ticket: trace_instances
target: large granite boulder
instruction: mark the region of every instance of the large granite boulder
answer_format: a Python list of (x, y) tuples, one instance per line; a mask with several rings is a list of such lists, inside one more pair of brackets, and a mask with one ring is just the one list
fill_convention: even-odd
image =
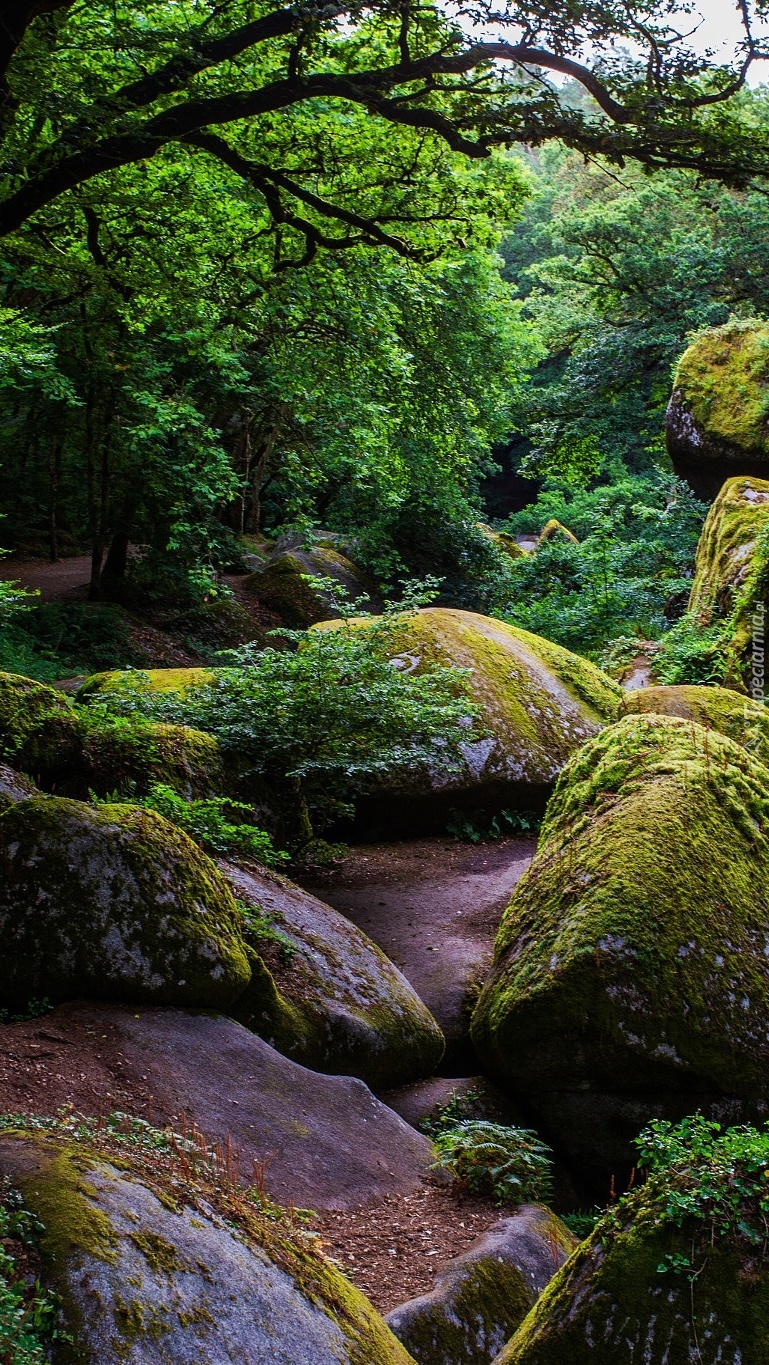
[(154, 1122), (201, 1133), (231, 1155), (233, 1170), (244, 1184), (253, 1183), (257, 1170), (268, 1195), (279, 1202), (318, 1209), (346, 1209), (376, 1203), (388, 1196), (419, 1191), (434, 1158), (431, 1143), (383, 1103), (357, 1078), (319, 1074), (296, 1064), (234, 1020), (207, 1012), (71, 1001), (43, 1017), (1, 1026), (0, 1077), (0, 1112), (38, 1112), (55, 1117), (63, 1109), (104, 1117), (116, 1109), (151, 1116)]
[[(208, 1174), (190, 1144), (163, 1148), (163, 1136), (138, 1127), (131, 1142), (96, 1134), (92, 1142), (68, 1140), (66, 1134), (20, 1131), (0, 1137), (0, 1176), (20, 1192), (26, 1208), (39, 1222), (34, 1251), (43, 1288), (57, 1296), (61, 1327), (54, 1346), (55, 1360), (94, 1365), (265, 1365), (408, 1365), (409, 1357), (365, 1298), (319, 1252), (286, 1213), (237, 1196), (222, 1176)], [(19, 1326), (8, 1322), (10, 1348)], [(11, 1353), (8, 1360), (45, 1358)]]
[(738, 1131), (708, 1154), (708, 1138), (695, 1128), (696, 1146), (684, 1140), (680, 1159), (667, 1170), (653, 1171), (647, 1183), (619, 1202), (553, 1279), (493, 1365), (657, 1365), (762, 1365), (769, 1357), (769, 1265), (765, 1235), (766, 1136)]
[(241, 916), (227, 882), (187, 835), (150, 811), (127, 805), (90, 806), (70, 799), (38, 796), (8, 806), (0, 817), (0, 1005), (22, 1007), (32, 998), (58, 1000), (80, 996), (228, 1008), (244, 990), (252, 975), (241, 931)]
[(621, 707), (621, 714), (657, 714), (679, 717), (725, 735), (742, 745), (764, 763), (769, 763), (769, 715), (764, 704), (728, 688), (700, 685), (653, 685), (626, 692)]
[[(349, 601), (357, 603), (359, 609), (375, 612), (382, 611), (382, 604), (374, 584), (340, 549), (330, 542), (321, 542), (309, 549), (300, 546), (280, 550), (260, 568), (243, 580), (243, 590), (278, 616), (290, 628), (303, 629), (317, 622), (337, 618), (343, 614), (341, 605)], [(323, 585), (319, 586), (307, 579), (323, 580)]]
[(703, 333), (686, 349), (675, 370), (673, 391), (666, 415), (666, 436), (668, 448), (676, 473), (687, 480), (699, 497), (713, 499), (726, 479), (736, 476), (768, 477), (769, 471), (769, 323), (755, 320), (733, 321)]
[(432, 1291), (391, 1311), (386, 1320), (392, 1331), (420, 1365), (489, 1365), (507, 1342), (577, 1243), (565, 1226), (549, 1209), (536, 1205), (521, 1205), (509, 1216), (496, 1223), (465, 1252), (438, 1272)]
[[(436, 664), (468, 670), (470, 695), (480, 708), (479, 739), (469, 732), (460, 767), (393, 775), (383, 786), (382, 797), (369, 803), (372, 813), (413, 827), (414, 821), (435, 819), (453, 805), (535, 805), (543, 803), (558, 774), (570, 755), (616, 716), (622, 690), (594, 665), (549, 641), (495, 619), (462, 610), (431, 608), (408, 614), (387, 641), (392, 665), (408, 673)], [(365, 618), (353, 623), (357, 629), (367, 629)], [(334, 629), (333, 621), (319, 628)]]
[(630, 1139), (652, 1115), (678, 1116), (701, 1108), (720, 1117), (746, 1118), (769, 1113), (769, 770), (729, 738), (681, 719), (659, 715), (628, 716), (587, 745), (563, 773), (547, 811), (536, 858), (516, 889), (499, 930), (493, 968), (473, 1015), (472, 1036), (484, 1067), (525, 1097), (543, 1130), (605, 1194), (610, 1176), (631, 1168)]
[(725, 677), (728, 684), (763, 696), (765, 688), (765, 644), (769, 598), (769, 481), (748, 477), (733, 477), (725, 483), (711, 508), (700, 538), (688, 610), (693, 621), (702, 625), (721, 624), (724, 633)]
[(246, 914), (245, 936), (269, 971), (276, 987), (273, 999), (266, 999), (264, 985), (255, 970), (252, 984), (238, 1000), (235, 1016), (291, 1058), (319, 1071), (358, 1076), (377, 1091), (432, 1075), (441, 1061), (445, 1043), (439, 1027), (410, 984), (379, 947), (343, 915), (278, 874), (221, 863), (221, 867)]

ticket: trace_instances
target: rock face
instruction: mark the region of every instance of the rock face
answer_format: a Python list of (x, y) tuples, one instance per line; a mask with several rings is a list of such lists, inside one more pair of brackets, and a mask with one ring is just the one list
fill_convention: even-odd
[(465, 745), (461, 771), (437, 771), (394, 778), (390, 794), (381, 804), (388, 818), (399, 816), (391, 797), (398, 796), (402, 819), (407, 823), (419, 818), (419, 797), (425, 819), (434, 818), (442, 808), (466, 802), (474, 806), (483, 801), (530, 805), (542, 802), (569, 755), (615, 717), (622, 690), (591, 663), (546, 640), (493, 619), (461, 610), (430, 608), (407, 616), (392, 642), (392, 664), (408, 672), (430, 664), (448, 665), (470, 670), (470, 694), (481, 707), (480, 723), (488, 736)]
[[(555, 1277), (493, 1365), (620, 1365), (620, 1361), (642, 1365), (761, 1365), (769, 1356), (769, 1269), (760, 1248), (730, 1231), (703, 1246), (703, 1223), (691, 1217), (663, 1225), (647, 1188), (623, 1202), (617, 1215), (602, 1222)], [(693, 1254), (694, 1282), (685, 1270)], [(674, 1270), (675, 1258), (680, 1258), (682, 1269)]]
[[(225, 1147), (229, 1138), (239, 1157), (239, 1174), (244, 1183), (252, 1182), (254, 1161), (263, 1165), (265, 1189), (273, 1199), (306, 1207), (344, 1209), (376, 1202), (386, 1195), (418, 1190), (434, 1156), (430, 1142), (379, 1101), (360, 1079), (314, 1073), (281, 1055), (262, 1039), (231, 1019), (206, 1013), (101, 1004), (72, 1003), (61, 1006), (42, 1021), (44, 1036), (41, 1044), (39, 1020), (6, 1027), (5, 1046), (21, 1063), (43, 1047), (54, 1051), (51, 1113), (59, 1109), (63, 1096), (83, 1112), (108, 1113), (114, 1108), (114, 1063), (101, 1062), (91, 1088), (77, 1063), (85, 1050), (98, 1054), (107, 1046), (107, 1058), (119, 1056), (119, 1080), (134, 1094), (145, 1094), (154, 1119), (180, 1128), (193, 1122), (207, 1137)], [(60, 1050), (50, 1041), (52, 1033), (63, 1040)]]
[(666, 417), (666, 442), (676, 474), (686, 479), (700, 498), (713, 499), (726, 479), (739, 475), (765, 477), (769, 471), (769, 324), (749, 320), (730, 323), (703, 333), (683, 354), (674, 377), (674, 386)]
[(0, 858), (3, 874), (0, 890), (0, 995), (3, 1005), (24, 1006), (31, 998), (87, 996), (227, 1008), (245, 988), (251, 973), (240, 931), (241, 920), (230, 889), (213, 864), (184, 833), (149, 811), (126, 805), (94, 807), (64, 798), (36, 797), (11, 806), (0, 818)]
[(238, 900), (253, 912), (245, 935), (271, 973), (276, 988), (274, 1001), (266, 1002), (264, 986), (257, 980), (236, 1003), (235, 1016), (287, 1055), (314, 1070), (358, 1076), (377, 1091), (434, 1074), (444, 1052), (444, 1039), (438, 1025), (403, 975), (371, 940), (344, 916), (279, 875), (253, 872), (230, 864), (220, 864)]
[(540, 534), (537, 540), (537, 548), (554, 540), (561, 540), (577, 546), (579, 542), (577, 538), (571, 531), (555, 518), (552, 518), (547, 521)]
[(420, 1365), (490, 1365), (577, 1243), (565, 1226), (546, 1207), (523, 1204), (509, 1218), (502, 1219), (460, 1257), (449, 1263), (436, 1279), (432, 1292), (398, 1307), (385, 1319), (393, 1332)]
[(63, 1346), (65, 1357), (82, 1365), (210, 1365), (261, 1365), (267, 1361), (281, 1365), (408, 1365), (408, 1356), (364, 1297), (293, 1229), (287, 1218), (275, 1222), (223, 1194), (216, 1209), (172, 1180), (170, 1190), (157, 1173), (142, 1168), (140, 1156), (120, 1149), (114, 1165), (106, 1154), (50, 1138), (21, 1134), (0, 1139), (0, 1170), (22, 1193), (26, 1204), (44, 1225), (41, 1240), (44, 1283), (56, 1290), (72, 1347)]
[[(769, 481), (744, 477), (735, 477), (727, 481), (713, 504), (702, 532), (697, 552), (695, 574), (689, 601), (689, 611), (704, 624), (723, 619), (726, 629), (727, 682), (742, 689), (764, 693), (764, 651), (769, 595)], [(759, 651), (754, 670), (754, 641)], [(754, 687), (754, 672), (758, 677), (758, 687)]]
[(374, 585), (349, 559), (331, 544), (319, 543), (311, 550), (297, 548), (283, 551), (270, 558), (265, 565), (244, 580), (243, 587), (263, 605), (273, 611), (291, 628), (303, 629), (317, 622), (339, 617), (341, 612), (334, 602), (334, 589), (322, 590), (305, 581), (307, 577), (332, 580), (344, 597), (360, 603), (360, 608), (375, 613), (383, 609)]
[(623, 715), (640, 714), (657, 714), (679, 717), (725, 735), (744, 747), (763, 763), (769, 764), (769, 716), (764, 705), (730, 689), (714, 686), (677, 685), (673, 686), (650, 686), (626, 693), (621, 709)]
[(766, 969), (769, 936), (769, 771), (730, 739), (685, 720), (657, 715), (627, 716), (585, 747), (565, 769), (550, 803), (535, 861), (516, 889), (498, 934), (494, 966), (475, 1010), (471, 1032), (484, 1067), (524, 1095), (541, 1124), (605, 1191), (610, 1174), (631, 1164), (629, 1142), (652, 1114), (679, 1117), (703, 1107), (720, 1118), (766, 1113), (769, 1100), (769, 982)]

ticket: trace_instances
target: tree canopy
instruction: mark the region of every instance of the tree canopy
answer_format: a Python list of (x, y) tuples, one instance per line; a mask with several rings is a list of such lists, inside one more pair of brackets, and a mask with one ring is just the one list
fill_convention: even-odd
[[(753, 63), (765, 54), (753, 34), (749, 0), (741, 3), (744, 32), (738, 70), (712, 66), (675, 25), (677, 9), (663, 0), (632, 6), (608, 0), (586, 0), (578, 5), (476, 1), (450, 10), (418, 0), (336, 0), (285, 5), (238, 0), (158, 0), (140, 6), (104, 0), (10, 0), (0, 27), (0, 127), (3, 137), (3, 182), (0, 200), (0, 235), (7, 235), (89, 181), (145, 162), (170, 145), (192, 160), (211, 160), (259, 206), (282, 245), (286, 236), (300, 239), (302, 261), (321, 247), (348, 247), (363, 240), (405, 253), (423, 250), (422, 225), (464, 216), (456, 184), (430, 175), (442, 145), (473, 161), (488, 159), (495, 149), (522, 142), (534, 147), (556, 136), (569, 146), (620, 161), (629, 156), (646, 164), (694, 167), (738, 184), (769, 168), (767, 134), (730, 113), (729, 98), (741, 88)], [(591, 96), (589, 104), (565, 98), (551, 75), (572, 77)]]

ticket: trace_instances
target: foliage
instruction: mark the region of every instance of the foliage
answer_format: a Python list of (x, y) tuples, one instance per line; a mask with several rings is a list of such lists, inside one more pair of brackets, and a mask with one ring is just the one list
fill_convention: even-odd
[(500, 1203), (547, 1202), (551, 1194), (552, 1182), (551, 1150), (530, 1130), (505, 1126), (482, 1120), (468, 1120), (439, 1131), (434, 1139), (436, 1154), (435, 1168), (448, 1171), (455, 1180), (464, 1182), (472, 1193), (492, 1195)]
[(403, 616), (395, 610), (373, 620), (369, 630), (357, 631), (354, 619), (345, 619), (330, 629), (314, 629), (307, 632), (281, 632), (300, 646), (294, 651), (274, 649), (233, 651), (242, 666), (218, 669), (215, 680), (181, 696), (137, 688), (134, 674), (129, 688), (112, 690), (100, 699), (101, 706), (125, 715), (137, 710), (156, 719), (173, 720), (211, 733), (254, 774), (274, 784), (288, 808), (298, 814), (297, 838), (305, 844), (313, 837), (312, 820), (327, 824), (350, 812), (350, 803), (391, 772), (439, 761), (443, 767), (456, 761), (466, 730), (462, 728), (478, 709), (468, 698), (464, 671), (437, 666), (416, 674), (404, 674), (390, 665), (386, 650)]
[[(769, 298), (763, 265), (769, 210), (762, 192), (738, 193), (676, 170), (650, 178), (629, 164), (617, 170), (596, 159), (587, 162), (563, 146), (551, 145), (532, 162), (534, 194), (521, 221), (503, 246), (507, 278), (516, 279), (548, 354), (535, 375), (527, 396), (531, 440), (523, 450), (523, 469), (543, 475), (588, 480), (601, 470), (616, 473), (624, 464), (639, 472), (664, 454), (664, 415), (670, 394), (670, 374), (692, 332), (726, 322), (731, 316), (767, 315)], [(769, 128), (769, 110), (765, 88), (741, 94), (739, 104), (747, 121), (762, 128)]]
[(54, 1296), (43, 1289), (38, 1281), (29, 1279), (29, 1263), (34, 1264), (37, 1244), (44, 1231), (43, 1223), (26, 1209), (21, 1194), (10, 1186), (6, 1180), (0, 1183), (0, 1356), (7, 1365), (44, 1365), (49, 1358), (49, 1347), (53, 1339), (62, 1335), (56, 1328), (58, 1307)]
[(597, 656), (607, 643), (632, 631), (644, 639), (656, 639), (668, 628), (667, 603), (688, 593), (697, 541), (706, 510), (684, 482), (658, 469), (643, 475), (626, 474), (586, 490), (549, 482), (533, 504), (509, 519), (508, 526), (514, 535), (540, 528), (554, 516), (579, 538), (577, 546), (561, 538), (549, 540), (528, 558), (515, 561), (514, 578), (515, 592), (503, 613), (511, 622), (581, 653)]
[(698, 1113), (676, 1124), (663, 1120), (651, 1121), (636, 1141), (639, 1163), (649, 1173), (643, 1201), (652, 1209), (657, 1226), (679, 1226), (691, 1219), (701, 1226), (690, 1257), (680, 1253), (661, 1262), (659, 1272), (682, 1271), (695, 1280), (700, 1270), (696, 1263), (718, 1239), (727, 1237), (743, 1242), (765, 1255), (769, 1204), (769, 1131), (748, 1126), (726, 1128)]
[(695, 616), (687, 613), (680, 621), (676, 622), (662, 640), (660, 649), (654, 660), (653, 669), (654, 680), (662, 684), (705, 684), (718, 685), (724, 682), (727, 666), (726, 649), (728, 641), (728, 632), (723, 623), (705, 625)]
[(428, 1117), (422, 1120), (419, 1125), (420, 1130), (433, 1140), (442, 1131), (453, 1128), (460, 1122), (474, 1117), (477, 1104), (482, 1098), (482, 1090), (476, 1087), (472, 1087), (463, 1092), (452, 1090), (448, 1099), (444, 1104), (437, 1105)]
[(253, 816), (252, 808), (246, 804), (221, 797), (193, 800), (180, 796), (171, 786), (155, 782), (139, 804), (156, 812), (182, 829), (194, 839), (209, 853), (245, 857), (268, 867), (276, 867), (287, 860), (288, 855), (275, 850), (270, 835), (243, 818), (236, 824), (238, 817)]
[(561, 1220), (566, 1226), (581, 1242), (591, 1235), (604, 1213), (603, 1209), (595, 1206), (591, 1208), (578, 1209), (561, 1215)]
[(446, 832), (455, 839), (474, 844), (533, 834), (538, 830), (541, 820), (541, 815), (534, 811), (522, 811), (502, 809), (491, 814), (477, 811), (471, 812), (456, 808), (450, 812), (450, 819), (446, 826)]

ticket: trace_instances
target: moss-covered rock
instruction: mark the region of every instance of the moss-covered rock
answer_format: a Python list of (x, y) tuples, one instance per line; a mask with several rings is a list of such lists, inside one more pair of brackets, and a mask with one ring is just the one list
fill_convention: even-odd
[(31, 998), (63, 999), (81, 996), (227, 1008), (250, 981), (250, 969), (240, 931), (240, 916), (229, 887), (214, 865), (185, 834), (153, 813), (128, 805), (93, 807), (66, 798), (36, 797), (7, 808), (0, 817), (0, 962), (0, 1000), (3, 1005), (23, 1005)]
[(603, 1220), (552, 1281), (493, 1365), (636, 1365), (762, 1365), (769, 1357), (769, 1268), (763, 1248), (741, 1237), (735, 1227), (725, 1236), (703, 1239), (703, 1224), (693, 1217), (682, 1218), (678, 1227), (660, 1219), (654, 1196), (666, 1191), (657, 1182), (625, 1200), (619, 1211)]
[(683, 354), (675, 372), (673, 392), (666, 415), (666, 440), (676, 473), (685, 478), (701, 498), (714, 498), (724, 480), (736, 475), (766, 476), (769, 471), (769, 325), (762, 321), (742, 319), (705, 332), (694, 341)]
[(577, 546), (579, 543), (577, 537), (556, 518), (551, 518), (546, 523), (537, 539), (537, 548), (554, 540), (562, 540)]
[(694, 577), (688, 609), (693, 619), (702, 625), (722, 622), (725, 636), (726, 680), (729, 685), (763, 694), (766, 617), (769, 609), (769, 481), (745, 477), (734, 477), (726, 482), (711, 508), (698, 544)]
[(183, 1166), (158, 1158), (149, 1133), (145, 1142), (124, 1143), (74, 1144), (61, 1137), (22, 1131), (0, 1138), (0, 1173), (22, 1192), (26, 1206), (41, 1220), (42, 1282), (58, 1294), (66, 1336), (55, 1345), (56, 1365), (232, 1365), (261, 1365), (268, 1360), (276, 1365), (408, 1365), (409, 1357), (368, 1302), (277, 1207), (266, 1212), (228, 1187), (202, 1175), (185, 1183)]
[(501, 1220), (438, 1274), (432, 1291), (393, 1310), (385, 1320), (419, 1365), (490, 1365), (577, 1243), (565, 1226), (549, 1209), (535, 1205), (522, 1205), (509, 1217)]
[(78, 715), (82, 749), (76, 769), (59, 786), (60, 791), (85, 798), (91, 790), (102, 797), (116, 791), (144, 796), (153, 783), (163, 783), (188, 798), (204, 798), (221, 793), (224, 785), (224, 768), (219, 744), (212, 735), (184, 726), (151, 721), (141, 716), (111, 717), (89, 715), (88, 708), (83, 707)]
[(481, 532), (494, 546), (511, 559), (515, 560), (528, 557), (528, 551), (519, 544), (512, 535), (494, 529), (484, 523), (478, 523), (478, 528)]
[[(426, 815), (440, 812), (439, 796), (445, 793), (449, 803), (460, 804), (462, 796), (473, 802), (534, 804), (543, 799), (569, 756), (616, 716), (622, 690), (593, 664), (540, 637), (492, 618), (461, 610), (431, 608), (409, 614), (388, 641), (393, 665), (409, 673), (430, 665), (448, 665), (468, 670), (470, 694), (481, 710), (479, 726), (485, 735), (464, 745), (462, 766), (392, 778), (391, 791), (400, 798), (429, 798)], [(404, 820), (412, 819), (412, 808), (406, 803), (399, 808)], [(367, 629), (364, 617), (352, 623), (359, 629)]]
[(726, 735), (745, 748), (764, 763), (769, 763), (769, 715), (763, 703), (757, 702), (731, 689), (714, 686), (682, 685), (661, 686), (657, 685), (626, 692), (621, 705), (621, 715), (644, 714), (658, 714), (678, 717)]
[(540, 1122), (589, 1173), (602, 1180), (630, 1160), (629, 1141), (652, 1113), (679, 1116), (704, 1106), (724, 1117), (769, 1112), (769, 1089), (769, 770), (727, 737), (682, 719), (658, 715), (626, 716), (585, 747), (563, 772), (549, 806), (536, 858), (515, 891), (498, 933), (493, 970), (478, 1001), (472, 1024), (473, 1039), (484, 1067), (525, 1095)]
[(340, 550), (328, 543), (318, 543), (310, 550), (299, 548), (284, 550), (271, 557), (265, 565), (244, 580), (243, 586), (258, 602), (272, 611), (289, 627), (302, 629), (318, 622), (339, 617), (341, 613), (334, 603), (332, 589), (325, 591), (306, 581), (308, 577), (332, 580), (346, 599), (359, 601), (362, 609), (377, 612), (383, 610), (375, 586)]
[(77, 718), (70, 701), (59, 691), (20, 675), (0, 672), (0, 758), (33, 777), (55, 778), (67, 772), (76, 760), (80, 748)]
[(314, 1070), (357, 1076), (377, 1091), (434, 1074), (444, 1052), (444, 1039), (438, 1025), (403, 975), (372, 941), (344, 916), (279, 875), (220, 864), (247, 915), (244, 937), (270, 971), (275, 990), (270, 1000), (256, 968), (251, 984), (235, 1006), (235, 1016), (288, 1056)]
[(156, 693), (177, 692), (181, 695), (212, 681), (215, 675), (210, 669), (195, 667), (139, 670), (114, 670), (95, 674), (86, 679), (77, 691), (76, 700), (81, 703), (101, 693), (118, 693), (129, 696), (133, 693), (139, 698), (148, 692)]

